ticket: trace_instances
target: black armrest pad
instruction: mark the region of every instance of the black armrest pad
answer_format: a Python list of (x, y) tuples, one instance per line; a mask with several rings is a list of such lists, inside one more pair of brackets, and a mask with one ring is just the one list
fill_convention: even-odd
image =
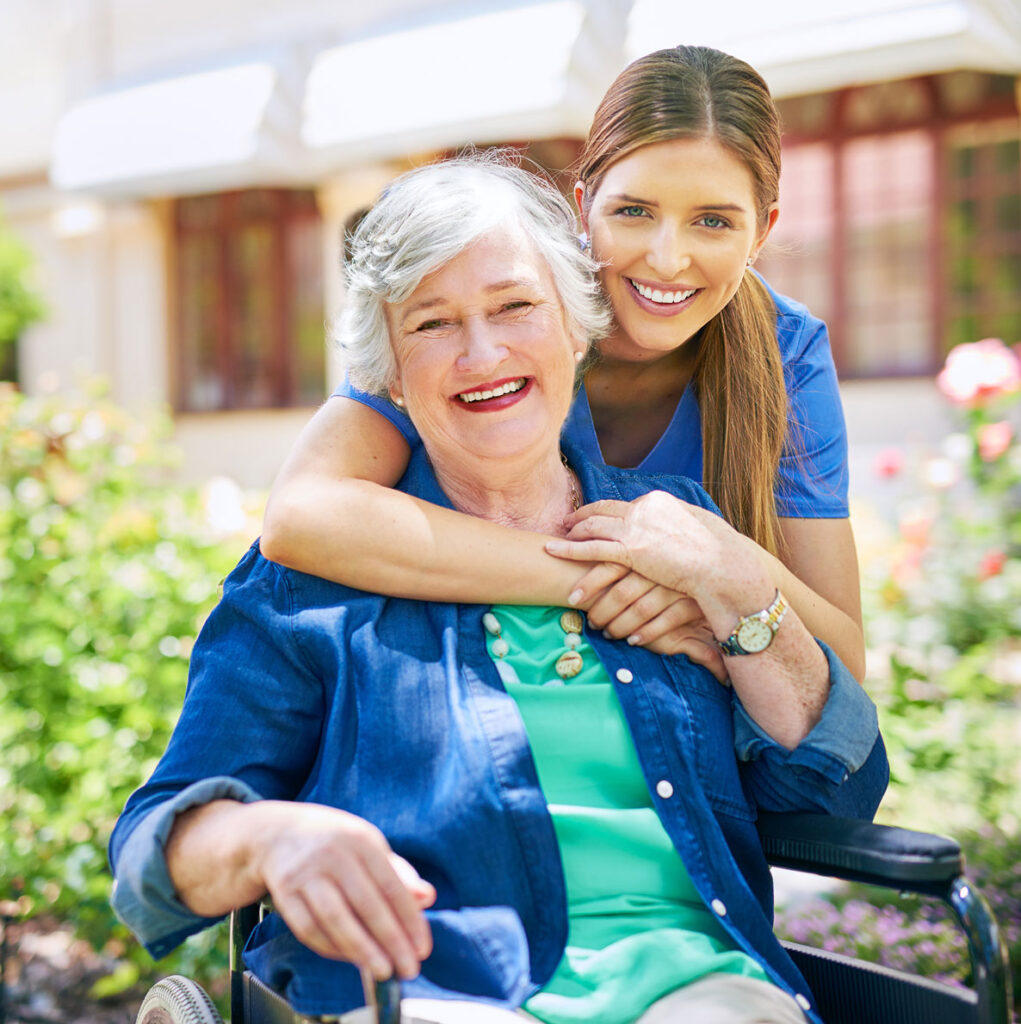
[(775, 866), (917, 892), (942, 894), (948, 884), (964, 873), (964, 862), (959, 845), (950, 838), (852, 819), (810, 814), (764, 814), (759, 817), (758, 828), (767, 860)]

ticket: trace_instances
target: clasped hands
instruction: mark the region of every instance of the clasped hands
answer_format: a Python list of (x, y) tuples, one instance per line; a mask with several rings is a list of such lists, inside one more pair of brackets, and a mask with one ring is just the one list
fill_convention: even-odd
[(752, 543), (715, 514), (661, 491), (653, 491), (632, 501), (601, 500), (584, 506), (566, 518), (567, 537), (547, 542), (546, 551), (557, 558), (598, 563), (583, 576), (571, 596), (571, 603), (585, 611), (591, 624), (612, 637), (667, 655), (682, 653), (709, 670), (722, 683), (729, 677), (703, 604), (709, 600), (712, 586), (724, 573), (761, 572), (761, 565), (754, 555)]

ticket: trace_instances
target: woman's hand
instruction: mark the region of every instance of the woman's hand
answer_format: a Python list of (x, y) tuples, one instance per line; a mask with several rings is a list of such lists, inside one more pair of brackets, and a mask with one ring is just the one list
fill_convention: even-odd
[(419, 974), (419, 965), (431, 952), (431, 935), (421, 910), (435, 902), (435, 888), (420, 878), (407, 861), (393, 853), (381, 832), (369, 822), (340, 810), (313, 804), (288, 804), (278, 828), (268, 830), (260, 862), (255, 865), (278, 912), (301, 942), (324, 957), (348, 961), (368, 970), (379, 980), (396, 973), (407, 979)]
[(585, 506), (567, 519), (568, 538), (547, 543), (548, 552), (561, 558), (617, 563), (670, 590), (694, 598), (711, 626), (730, 629), (734, 600), (753, 592), (757, 598), (771, 587), (761, 561), (751, 549), (751, 543), (715, 514), (656, 490), (630, 502), (600, 501)]
[(726, 682), (727, 675), (722, 658), (698, 604), (692, 599), (653, 582), (617, 563), (600, 563), (583, 577), (572, 597), (576, 606), (585, 610), (589, 623), (614, 639), (626, 639), (629, 644), (643, 646), (661, 655), (686, 654), (691, 660), (708, 668), (720, 682)]
[(382, 833), (366, 820), (338, 809), (316, 804), (271, 800), (244, 803), (223, 798), (189, 810), (177, 816), (165, 850), (167, 867), (179, 899), (195, 913), (213, 918), (268, 895), (290, 929), (301, 942), (324, 957), (352, 962), (382, 980), (396, 973), (407, 979), (419, 974), (419, 964), (431, 953), (431, 935), (422, 911), (437, 898), (433, 886), (419, 877), (410, 864), (392, 851)]

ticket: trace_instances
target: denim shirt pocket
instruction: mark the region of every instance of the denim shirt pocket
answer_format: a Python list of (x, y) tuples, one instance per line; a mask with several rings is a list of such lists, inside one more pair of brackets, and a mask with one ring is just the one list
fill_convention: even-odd
[(685, 665), (674, 671), (675, 682), (689, 710), (697, 776), (715, 813), (749, 821), (756, 819), (756, 811), (745, 794), (735, 753), (733, 698), (731, 688), (718, 682), (708, 671), (696, 666), (684, 658)]

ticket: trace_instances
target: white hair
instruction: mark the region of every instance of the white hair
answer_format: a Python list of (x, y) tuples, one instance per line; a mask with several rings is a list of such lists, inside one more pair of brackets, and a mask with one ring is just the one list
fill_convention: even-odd
[(580, 248), (570, 205), (551, 184), (509, 162), (505, 153), (461, 156), (412, 170), (390, 184), (347, 241), (347, 290), (344, 306), (334, 330), (350, 381), (365, 392), (386, 396), (397, 377), (397, 366), (390, 340), (385, 311), (386, 305), (404, 301), (427, 275), (434, 272), (498, 226), (517, 225), (526, 233), (548, 266), (567, 317), (568, 333), (587, 344), (606, 336), (611, 319), (596, 278), (597, 264)]

